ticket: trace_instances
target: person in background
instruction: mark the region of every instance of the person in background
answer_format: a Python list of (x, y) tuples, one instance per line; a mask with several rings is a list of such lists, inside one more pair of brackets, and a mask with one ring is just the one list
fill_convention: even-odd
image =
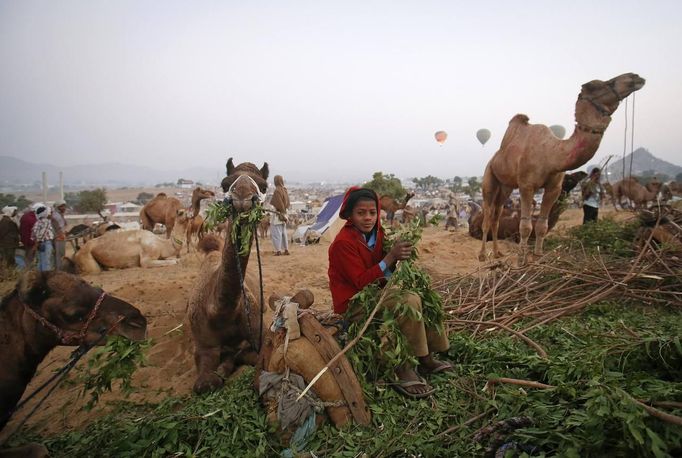
[(286, 228), (286, 223), (288, 222), (287, 211), (290, 207), (290, 202), (287, 189), (284, 185), (283, 177), (279, 175), (274, 176), (275, 190), (269, 203), (275, 208), (275, 213), (272, 213), (270, 226), (271, 238), (274, 248), (276, 256), (283, 255), (289, 255), (288, 246), (288, 238)]
[(20, 220), (19, 226), (21, 243), (25, 252), (24, 256), (25, 262), (25, 266), (29, 268), (33, 263), (35, 252), (35, 244), (31, 237), (33, 228), (37, 221), (35, 210), (45, 206), (40, 203), (35, 203), (30, 208), (25, 211)]
[[(351, 187), (346, 193), (338, 216), (347, 221), (330, 246), (328, 274), (334, 312), (343, 315), (351, 322), (360, 320), (363, 313), (351, 299), (367, 285), (376, 282), (384, 286), (396, 267), (398, 261), (409, 259), (413, 248), (408, 241), (396, 241), (390, 251), (384, 254), (384, 232), (381, 226), (379, 198), (372, 189)], [(422, 301), (419, 295), (395, 288), (385, 295), (380, 305), (390, 310), (401, 304), (410, 308), (415, 313), (403, 313), (397, 320), (400, 330), (407, 340), (411, 352), (419, 364), (415, 367), (408, 362), (393, 368), (398, 383), (392, 386), (407, 397), (422, 398), (431, 395), (435, 390), (420, 374), (432, 374), (454, 370), (449, 362), (436, 359), (434, 353), (448, 351), (449, 345), (446, 328), (441, 333), (436, 329), (426, 325), (422, 317)]]
[(38, 260), (38, 269), (41, 271), (47, 271), (52, 270), (54, 232), (51, 221), (49, 217), (49, 207), (41, 206), (35, 210), (37, 221), (33, 227), (31, 237), (34, 244)]
[(15, 260), (15, 251), (19, 246), (20, 238), (19, 229), (13, 218), (16, 216), (17, 211), (17, 207), (13, 206), (5, 206), (2, 210), (2, 215), (0, 218), (0, 262), (10, 267), (14, 267), (16, 265)]
[(52, 224), (55, 235), (54, 242), (54, 262), (55, 270), (61, 270), (62, 259), (65, 255), (66, 239), (66, 231), (67, 223), (65, 218), (66, 204), (65, 200), (57, 200), (54, 205), (55, 210), (52, 215)]
[(584, 212), (583, 224), (594, 221), (595, 223), (598, 218), (598, 213), (601, 200), (604, 195), (604, 189), (600, 183), (601, 172), (599, 168), (596, 167), (591, 170), (587, 179), (585, 179), (581, 185), (581, 189), (583, 201), (583, 214)]

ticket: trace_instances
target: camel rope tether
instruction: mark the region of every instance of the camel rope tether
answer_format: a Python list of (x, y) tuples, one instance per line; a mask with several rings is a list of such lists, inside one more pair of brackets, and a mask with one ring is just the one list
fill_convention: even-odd
[(632, 100), (631, 123), (631, 150), (630, 159), (629, 172), (629, 176), (632, 176), (632, 170), (634, 151), (634, 143), (635, 121), (635, 93), (632, 93)]
[[(241, 242), (240, 233), (238, 233), (236, 241), (235, 258), (242, 295), (246, 312), (247, 325), (250, 332), (249, 340), (253, 348), (259, 353), (262, 340), (262, 328), (264, 295), (263, 290), (263, 280), (259, 244), (257, 234), (254, 238), (256, 239), (257, 255), (257, 260), (259, 268), (260, 307), (260, 323), (259, 340), (256, 346), (253, 337), (253, 330), (251, 322), (251, 314), (250, 303), (245, 290), (245, 282), (244, 273), (241, 268), (241, 261), (239, 253), (241, 246)], [(253, 231), (257, 230), (255, 223), (253, 226)]]

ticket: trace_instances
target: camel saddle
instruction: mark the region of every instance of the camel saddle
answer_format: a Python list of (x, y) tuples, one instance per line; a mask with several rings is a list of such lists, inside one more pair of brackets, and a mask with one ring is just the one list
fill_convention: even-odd
[[(270, 308), (277, 308), (273, 325), (264, 340), (258, 367), (271, 372), (283, 373), (287, 368), (303, 377), (307, 384), (342, 350), (334, 337), (339, 328), (333, 325), (333, 320), (325, 320), (323, 314), (317, 314), (309, 308), (313, 301), (312, 294), (306, 289), (291, 298), (272, 295), (269, 300)], [(348, 359), (343, 355), (317, 380), (312, 389), (322, 401), (333, 403), (337, 401), (337, 405), (326, 407), (327, 414), (336, 426), (342, 426), (352, 418), (359, 424), (368, 425), (372, 419), (364, 398), (362, 388)], [(331, 326), (323, 326), (320, 320), (326, 323), (332, 323)]]

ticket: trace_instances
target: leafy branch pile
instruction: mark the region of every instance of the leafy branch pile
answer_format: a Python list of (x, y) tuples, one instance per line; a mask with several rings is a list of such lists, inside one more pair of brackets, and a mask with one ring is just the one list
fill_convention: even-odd
[[(399, 262), (386, 287), (390, 289), (386, 294), (403, 294), (410, 292), (418, 295), (423, 303), (421, 315), (400, 299), (392, 310), (382, 309), (379, 314), (381, 318), (372, 323), (350, 354), (351, 361), (359, 374), (364, 374), (368, 380), (386, 379), (391, 380), (395, 378), (393, 371), (395, 367), (408, 362), (415, 364), (416, 360), (409, 352), (408, 344), (398, 325), (398, 319), (405, 315), (424, 321), (426, 326), (443, 331), (442, 325), (444, 316), (441, 296), (431, 286), (431, 280), (427, 273), (414, 263), (419, 255), (414, 247), (410, 259)], [(362, 317), (351, 325), (348, 333), (351, 338), (357, 335), (379, 300), (383, 290), (375, 283), (367, 286), (352, 299), (350, 305), (351, 311), (362, 310)], [(415, 247), (421, 239), (422, 231), (418, 221), (414, 221), (395, 230), (387, 230), (384, 245), (386, 250), (390, 250), (396, 240), (408, 241)], [(381, 354), (381, 358), (376, 357)]]
[(118, 336), (110, 336), (107, 341), (106, 345), (94, 348), (86, 366), (77, 377), (77, 382), (83, 385), (82, 396), (89, 392), (90, 398), (85, 406), (85, 410), (90, 410), (97, 404), (102, 393), (112, 390), (112, 383), (119, 381), (121, 390), (126, 396), (133, 391), (131, 380), (133, 374), (138, 367), (144, 366), (145, 362), (144, 352), (153, 345), (150, 340), (140, 341), (134, 341)]
[[(673, 415), (682, 416), (682, 352), (678, 341), (682, 320), (679, 311), (660, 306), (644, 306), (601, 303), (581, 313), (533, 330), (529, 335), (548, 349), (549, 357), (545, 360), (512, 336), (495, 333), (482, 341), (467, 333), (451, 333), (449, 359), (455, 363), (455, 376), (440, 375), (429, 380), (438, 389), (431, 399), (411, 400), (382, 385), (366, 392), (373, 419), (369, 427), (352, 426), (339, 430), (327, 423), (318, 430), (307, 448), (317, 456), (357, 457), (364, 453), (373, 457), (404, 456), (483, 456), (496, 445), (490, 436), (477, 440), (486, 427), (521, 416), (530, 417), (532, 425), (505, 433), (501, 439), (537, 448), (536, 456), (678, 456), (682, 450), (682, 428), (651, 416), (634, 399)], [(269, 425), (252, 386), (253, 370), (249, 368), (230, 380), (222, 390), (207, 396), (170, 397), (158, 405), (122, 402), (81, 431), (69, 431), (56, 436), (40, 438), (24, 430), (23, 435), (13, 437), (9, 446), (37, 440), (45, 443), (54, 457), (91, 455), (125, 457), (200, 456), (277, 456), (285, 448)], [(493, 385), (487, 382), (502, 377), (538, 381), (557, 388), (539, 389), (501, 383)]]
[[(237, 212), (233, 206), (220, 202), (212, 202), (207, 208), (205, 222), (207, 230), (212, 230), (228, 219), (232, 220), (230, 236), (230, 240), (234, 244), (239, 240), (241, 241), (239, 255), (244, 256), (248, 254), (251, 248), (250, 243), (251, 238), (258, 223), (264, 216), (266, 212), (262, 205), (258, 204), (252, 206), (250, 210), (246, 212)], [(247, 243), (242, 242), (247, 241)]]

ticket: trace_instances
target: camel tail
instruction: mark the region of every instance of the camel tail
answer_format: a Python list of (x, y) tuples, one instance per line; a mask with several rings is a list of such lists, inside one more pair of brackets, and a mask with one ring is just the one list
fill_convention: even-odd
[(527, 126), (529, 123), (529, 117), (524, 114), (516, 114), (510, 121), (507, 129), (501, 143), (500, 149), (505, 149), (508, 144), (514, 137), (519, 127), (523, 126)]
[(198, 242), (197, 247), (199, 250), (205, 254), (215, 251), (221, 251), (223, 246), (223, 240), (219, 237), (213, 234), (207, 234)]

